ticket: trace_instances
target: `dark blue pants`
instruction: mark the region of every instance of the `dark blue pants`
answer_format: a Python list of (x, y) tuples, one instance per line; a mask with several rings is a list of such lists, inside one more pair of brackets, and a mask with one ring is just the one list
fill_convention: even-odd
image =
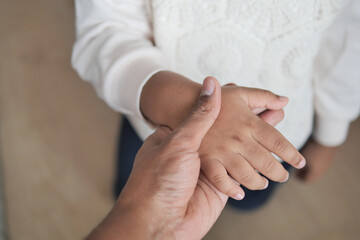
[[(133, 164), (135, 157), (143, 142), (137, 135), (127, 119), (124, 117), (121, 129), (121, 135), (119, 136), (117, 158), (117, 170), (115, 186), (115, 196), (117, 197), (120, 193), (122, 189), (125, 185), (128, 178), (131, 172)], [(244, 210), (252, 210), (260, 207), (264, 205), (270, 198), (275, 190), (280, 184), (269, 180), (269, 185), (267, 189), (263, 190), (255, 191), (247, 189), (243, 186), (242, 187), (245, 192), (245, 197), (243, 200), (239, 201), (229, 198), (228, 204), (236, 208)], [(288, 163), (283, 163), (283, 166), (289, 171), (291, 167)]]

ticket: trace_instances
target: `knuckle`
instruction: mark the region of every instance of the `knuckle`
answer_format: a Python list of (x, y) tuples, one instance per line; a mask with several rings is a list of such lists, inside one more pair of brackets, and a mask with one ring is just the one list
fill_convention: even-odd
[(192, 111), (193, 114), (196, 115), (203, 115), (209, 112), (211, 112), (211, 105), (206, 103), (208, 103), (209, 96), (203, 96), (200, 101), (198, 101)]
[[(249, 156), (257, 156), (259, 150), (257, 146), (253, 146), (255, 145), (252, 143), (248, 143), (247, 150)], [(250, 158), (249, 160), (248, 158), (248, 162), (254, 162), (255, 159)]]
[(285, 152), (287, 150), (288, 146), (284, 138), (280, 136), (280, 137), (277, 138), (274, 143), (274, 149), (280, 153)]
[(265, 97), (269, 98), (273, 96), (273, 93), (271, 91), (267, 90), (262, 90), (262, 93)]
[(211, 182), (212, 182), (216, 185), (220, 186), (224, 185), (225, 181), (225, 177), (221, 174), (216, 174), (211, 177)]
[(245, 138), (247, 137), (236, 135), (232, 135), (231, 138), (234, 142), (236, 142), (237, 145), (240, 145), (246, 147), (249, 143), (249, 141)]
[(248, 189), (252, 190), (256, 190), (264, 188), (263, 187), (261, 182), (257, 181), (257, 173), (254, 172), (256, 171), (247, 171), (249, 172), (245, 172), (241, 177), (241, 184), (245, 185)]
[[(257, 124), (258, 124), (256, 120), (258, 119), (254, 118), (256, 119), (252, 118), (249, 118), (242, 122), (243, 129), (247, 129), (245, 130), (249, 132), (248, 133), (252, 132), (255, 128), (256, 130)], [(244, 134), (244, 132), (241, 133)]]
[(257, 129), (261, 126), (263, 126), (263, 120), (260, 119), (260, 118), (253, 116), (251, 119), (250, 117), (247, 123), (248, 128), (249, 127), (251, 131), (253, 131)]
[(226, 195), (231, 196), (233, 195), (233, 190), (232, 185), (227, 182), (227, 176), (225, 175), (220, 174), (216, 174), (211, 178), (211, 182), (222, 192)]
[(275, 169), (276, 165), (276, 160), (272, 160), (272, 159), (270, 160), (265, 160), (263, 164), (263, 171), (267, 173), (269, 173), (273, 171)]
[(201, 100), (196, 103), (196, 104), (191, 111), (191, 115), (190, 113), (191, 118), (201, 118), (205, 116), (207, 117), (205, 118), (210, 118), (214, 121), (215, 121), (217, 116), (214, 114), (213, 113), (214, 107), (213, 105), (208, 103), (209, 101), (210, 96), (203, 96)]
[(243, 173), (242, 172), (240, 179), (239, 179), (242, 184), (249, 184), (249, 183), (253, 182), (254, 178), (254, 174), (253, 171), (248, 171)]
[[(217, 144), (213, 144), (205, 143), (208, 147), (207, 146), (207, 151), (210, 153), (216, 154), (217, 157), (219, 153), (228, 153), (234, 150), (234, 149), (237, 145), (235, 143), (228, 141), (224, 141), (221, 143)], [(232, 162), (232, 159), (228, 159), (227, 162)]]
[(225, 144), (219, 144), (217, 147), (217, 148), (219, 151), (220, 152), (228, 152), (229, 148), (229, 146)]

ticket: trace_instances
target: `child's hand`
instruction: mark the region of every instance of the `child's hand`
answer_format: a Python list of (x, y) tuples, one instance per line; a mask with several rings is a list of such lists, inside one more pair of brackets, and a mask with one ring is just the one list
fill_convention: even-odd
[[(202, 167), (203, 171), (219, 190), (232, 197), (239, 199), (243, 197), (243, 191), (239, 185), (235, 184), (228, 174), (239, 183), (251, 189), (262, 189), (267, 186), (268, 181), (259, 175), (256, 170), (262, 173), (269, 178), (276, 181), (285, 181), (288, 177), (288, 173), (282, 166), (271, 154), (271, 151), (293, 166), (300, 168), (305, 165), (305, 160), (289, 142), (276, 130), (266, 123), (275, 125), (279, 119), (279, 115), (283, 114), (282, 109), (288, 102), (287, 98), (282, 99), (278, 96), (263, 90), (238, 87), (233, 85), (229, 85), (222, 88), (222, 107), (219, 117), (204, 139), (199, 152), (202, 158)], [(201, 85), (181, 75), (168, 71), (160, 71), (152, 76), (143, 87), (140, 102), (140, 108), (145, 118), (155, 126), (165, 125), (173, 129), (179, 125), (192, 109), (201, 90)], [(267, 109), (259, 117), (255, 115)]]
[(336, 151), (339, 147), (327, 147), (322, 145), (318, 143), (314, 140), (310, 139), (301, 152), (306, 159), (308, 164), (305, 168), (300, 170), (296, 176), (305, 182), (310, 183), (322, 177), (325, 173), (329, 167), (335, 155)]
[(239, 200), (244, 197), (244, 193), (241, 187), (233, 181), (234, 180), (248, 188), (254, 190), (258, 190), (266, 188), (268, 184), (268, 180), (260, 175), (259, 172), (273, 181), (283, 182), (288, 179), (289, 174), (277, 160), (272, 156), (271, 151), (296, 168), (301, 168), (305, 166), (305, 159), (278, 131), (254, 114), (261, 109), (279, 110), (287, 104), (288, 98), (282, 98), (270, 92), (258, 89), (254, 89), (234, 86), (222, 86), (222, 105), (220, 113), (217, 119), (203, 140), (199, 152), (201, 160), (201, 169), (207, 177), (220, 191), (229, 196)]

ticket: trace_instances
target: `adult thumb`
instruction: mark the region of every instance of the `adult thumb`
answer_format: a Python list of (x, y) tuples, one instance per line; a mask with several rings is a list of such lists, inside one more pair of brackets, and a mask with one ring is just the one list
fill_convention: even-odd
[(190, 141), (192, 145), (197, 151), (200, 146), (202, 140), (215, 121), (219, 114), (221, 106), (221, 87), (219, 83), (216, 78), (212, 77), (208, 77), (204, 79), (201, 92), (199, 97), (195, 105), (190, 113), (174, 132), (176, 132), (186, 141)]

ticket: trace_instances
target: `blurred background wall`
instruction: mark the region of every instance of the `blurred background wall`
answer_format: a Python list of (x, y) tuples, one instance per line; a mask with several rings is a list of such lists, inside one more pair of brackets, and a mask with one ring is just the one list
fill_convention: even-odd
[(1, 111), (0, 126), (2, 159), (8, 234), (11, 239), (82, 239), (106, 213), (111, 208), (113, 201), (111, 186), (113, 171), (114, 148), (116, 143), (119, 115), (110, 110), (96, 95), (92, 87), (78, 78), (70, 65), (71, 50), (74, 39), (74, 4), (72, 0), (0, 0), (0, 82)]
[[(113, 204), (112, 187), (114, 156), (120, 116), (112, 111), (98, 98), (90, 85), (80, 80), (70, 66), (71, 47), (74, 41), (74, 13), (73, 0), (0, 0), (0, 149), (2, 169), (1, 177), (4, 188), (3, 206), (6, 212), (1, 221), (4, 225), (9, 239), (44, 240), (82, 239), (106, 214)], [(237, 212), (227, 207), (217, 223), (205, 239), (327, 239), (360, 239), (360, 123), (358, 119), (351, 127), (348, 140), (338, 153), (336, 161), (325, 178), (311, 185), (304, 185), (292, 177), (289, 182), (281, 187), (276, 195), (266, 207), (254, 213)]]

